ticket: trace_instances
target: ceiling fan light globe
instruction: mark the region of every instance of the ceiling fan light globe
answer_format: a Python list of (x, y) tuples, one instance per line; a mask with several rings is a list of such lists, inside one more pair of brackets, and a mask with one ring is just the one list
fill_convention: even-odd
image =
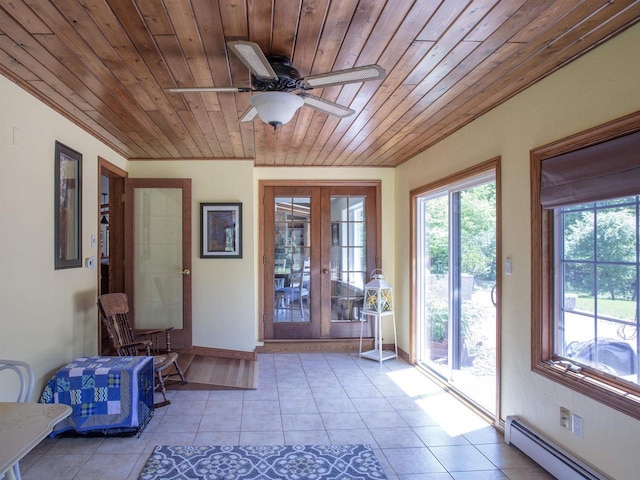
[(298, 96), (293, 94), (280, 92), (267, 92), (254, 95), (249, 99), (250, 104), (256, 109), (261, 120), (273, 126), (277, 126), (285, 124), (291, 120), (299, 108), (304, 104), (304, 100)]

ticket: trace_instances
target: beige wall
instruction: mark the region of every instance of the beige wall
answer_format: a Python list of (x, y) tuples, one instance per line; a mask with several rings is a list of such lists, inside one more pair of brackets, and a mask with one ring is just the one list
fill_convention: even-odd
[[(637, 478), (640, 465), (637, 450), (640, 440), (640, 422), (571, 391), (530, 371), (530, 265), (529, 150), (640, 109), (640, 56), (637, 49), (640, 44), (640, 26), (636, 26), (510, 100), (410, 161), (397, 168), (396, 199), (396, 272), (404, 272), (396, 278), (403, 332), (408, 329), (409, 275), (409, 191), (413, 189), (496, 156), (502, 156), (503, 256), (513, 258), (513, 275), (503, 275), (502, 328), (503, 359), (502, 364), (502, 415), (519, 415), (580, 456), (595, 464), (615, 479)], [(579, 439), (559, 426), (559, 409), (561, 405), (584, 418), (584, 437)]]
[[(97, 353), (97, 315), (96, 305), (97, 271), (84, 268), (54, 270), (54, 141), (59, 141), (83, 154), (83, 228), (82, 245), (83, 257), (98, 256), (98, 248), (91, 248), (90, 234), (98, 234), (97, 156), (101, 156), (120, 167), (126, 166), (124, 159), (0, 75), (0, 357), (26, 361), (33, 366), (38, 384), (34, 394), (39, 395), (42, 383), (47, 380), (50, 372), (75, 357)], [(12, 395), (7, 388), (0, 388), (0, 401)]]
[[(131, 178), (149, 177), (154, 178), (192, 178), (192, 309), (193, 345), (198, 346), (245, 351), (253, 351), (256, 344), (256, 319), (255, 308), (256, 302), (254, 238), (257, 232), (253, 220), (255, 209), (253, 194), (253, 164), (249, 161), (130, 161), (129, 172)], [(200, 203), (213, 203), (218, 202), (242, 202), (243, 226), (243, 254), (241, 259), (200, 258)]]
[[(259, 252), (259, 198), (259, 180), (273, 179), (284, 180), (355, 179), (382, 180), (383, 254), (383, 265), (391, 279), (394, 273), (393, 264), (394, 241), (392, 229), (384, 229), (385, 224), (393, 224), (394, 172), (390, 169), (337, 168), (333, 169), (301, 168), (253, 168), (252, 162), (231, 160), (214, 162), (196, 161), (135, 161), (129, 162), (129, 177), (192, 178), (192, 235), (193, 243), (192, 268), (193, 290), (193, 345), (200, 346), (245, 351), (253, 351), (257, 344), (258, 332)], [(200, 230), (199, 207), (200, 202), (243, 202), (243, 259), (199, 259), (199, 234)]]

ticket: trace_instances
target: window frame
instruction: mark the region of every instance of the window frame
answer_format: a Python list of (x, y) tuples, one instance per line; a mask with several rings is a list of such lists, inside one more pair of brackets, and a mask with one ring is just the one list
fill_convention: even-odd
[(588, 147), (621, 136), (640, 131), (640, 111), (535, 149), (530, 151), (531, 213), (531, 363), (532, 370), (565, 386), (635, 418), (640, 419), (640, 386), (609, 376), (589, 367), (582, 367), (581, 371), (573, 371), (555, 362), (554, 351), (554, 319), (555, 299), (554, 268), (554, 211), (542, 208), (540, 200), (540, 184), (542, 163), (546, 160), (558, 155)]

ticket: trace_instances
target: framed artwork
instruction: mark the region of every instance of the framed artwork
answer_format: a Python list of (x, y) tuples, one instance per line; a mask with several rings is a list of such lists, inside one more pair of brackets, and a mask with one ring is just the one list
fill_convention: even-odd
[(242, 203), (201, 203), (201, 247), (200, 258), (242, 258)]
[(54, 192), (55, 218), (54, 248), (55, 252), (54, 263), (55, 269), (61, 269), (82, 267), (82, 154), (56, 141), (55, 145), (54, 174), (55, 181)]

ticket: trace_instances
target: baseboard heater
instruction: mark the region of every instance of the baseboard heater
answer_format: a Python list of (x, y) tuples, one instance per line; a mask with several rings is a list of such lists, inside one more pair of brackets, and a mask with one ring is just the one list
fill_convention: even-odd
[(562, 480), (609, 480), (606, 476), (590, 467), (533, 429), (516, 416), (507, 416), (505, 427), (505, 442), (516, 447), (528, 456), (556, 478)]

